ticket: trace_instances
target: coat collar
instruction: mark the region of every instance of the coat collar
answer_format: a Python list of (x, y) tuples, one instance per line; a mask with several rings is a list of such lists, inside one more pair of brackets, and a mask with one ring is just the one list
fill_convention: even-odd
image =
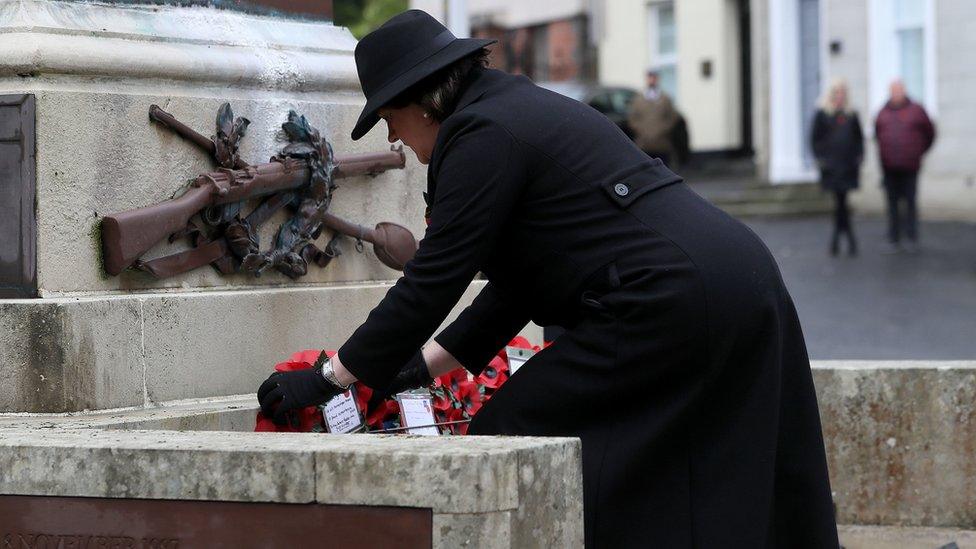
[(507, 74), (494, 69), (479, 69), (471, 76), (454, 109), (452, 114), (462, 110), (479, 99), (494, 86), (503, 81)]
[[(471, 75), (454, 109), (449, 116), (453, 115), (475, 102), (496, 86), (503, 82), (509, 74), (493, 69), (480, 69)], [(444, 136), (439, 135), (435, 144), (434, 155), (428, 166), (428, 184), (427, 191), (423, 195), (427, 207), (425, 217), (429, 218), (430, 210), (436, 189), (436, 179), (434, 175), (435, 166), (440, 164), (436, 159), (438, 150), (444, 145), (440, 142)]]

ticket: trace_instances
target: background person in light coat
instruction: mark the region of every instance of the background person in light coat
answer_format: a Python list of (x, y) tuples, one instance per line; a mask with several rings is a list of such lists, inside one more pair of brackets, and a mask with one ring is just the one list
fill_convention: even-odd
[(834, 226), (829, 251), (834, 256), (838, 255), (841, 236), (847, 235), (848, 251), (852, 256), (857, 254), (857, 244), (851, 222), (846, 194), (859, 186), (859, 172), (863, 157), (863, 135), (857, 113), (849, 108), (847, 86), (845, 80), (837, 79), (829, 87), (814, 118), (811, 140), (812, 148), (820, 170), (822, 187), (833, 194), (835, 201)]
[(634, 141), (640, 149), (652, 157), (660, 158), (665, 165), (671, 166), (674, 158), (674, 146), (672, 140), (672, 132), (678, 121), (679, 116), (670, 97), (658, 87), (659, 78), (656, 71), (650, 70), (647, 74), (647, 88), (644, 93), (635, 96), (630, 106), (628, 116), (628, 123), (634, 133)]
[[(880, 160), (883, 173), (883, 184), (887, 194), (889, 221), (889, 254), (901, 251), (901, 235), (903, 230), (907, 239), (906, 251), (917, 252), (917, 210), (916, 206), (917, 180), (923, 156), (934, 143), (935, 129), (923, 107), (913, 101), (907, 96), (904, 85), (899, 79), (890, 85), (890, 99), (878, 114), (875, 124), (875, 133), (878, 143)], [(904, 205), (904, 223), (901, 214), (901, 205)]]

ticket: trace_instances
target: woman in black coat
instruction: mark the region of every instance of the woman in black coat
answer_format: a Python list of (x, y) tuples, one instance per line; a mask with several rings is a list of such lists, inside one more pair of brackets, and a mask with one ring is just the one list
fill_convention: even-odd
[(858, 187), (860, 167), (863, 157), (863, 136), (857, 113), (849, 110), (847, 86), (843, 80), (835, 80), (830, 87), (820, 109), (816, 113), (811, 136), (812, 148), (821, 172), (821, 186), (833, 194), (835, 201), (834, 227), (829, 252), (834, 256), (838, 255), (841, 236), (846, 234), (849, 246), (849, 254), (853, 256), (857, 254), (857, 244), (852, 227), (847, 199), (848, 192)]
[[(581, 437), (585, 539), (588, 547), (837, 547), (820, 421), (810, 368), (796, 312), (771, 255), (752, 231), (696, 195), (659, 161), (647, 157), (613, 124), (590, 107), (540, 88), (527, 79), (483, 68), (486, 41), (457, 39), (424, 12), (411, 11), (397, 16), (361, 41), (355, 54), (367, 102), (352, 137), (359, 138), (383, 117), (392, 141), (403, 140), (428, 167), (427, 193), (429, 225), (415, 258), (405, 266), (405, 273), (333, 359), (316, 370), (273, 374), (258, 391), (263, 410), (283, 422), (290, 410), (325, 401), (355, 379), (387, 392), (424, 385), (434, 377), (459, 366), (476, 373), (530, 320), (567, 329), (555, 343), (532, 358), (481, 409), (470, 426), (471, 433)], [(490, 282), (460, 317), (420, 351), (480, 270)]]

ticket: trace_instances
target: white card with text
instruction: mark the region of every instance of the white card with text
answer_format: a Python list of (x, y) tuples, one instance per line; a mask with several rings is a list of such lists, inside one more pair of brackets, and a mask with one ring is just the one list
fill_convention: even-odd
[(407, 430), (408, 434), (434, 436), (441, 435), (438, 427), (433, 425), (436, 423), (431, 396), (428, 391), (422, 393), (404, 392), (396, 396), (400, 408), (401, 422), (401, 427), (415, 427)]
[(363, 426), (363, 420), (355, 400), (354, 394), (352, 388), (338, 395), (322, 406), (322, 410), (327, 430), (331, 433), (342, 434), (353, 432), (359, 429)]

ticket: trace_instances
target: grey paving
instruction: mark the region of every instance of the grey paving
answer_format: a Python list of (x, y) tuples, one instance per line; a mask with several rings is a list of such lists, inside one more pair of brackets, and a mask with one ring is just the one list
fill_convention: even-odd
[(886, 225), (883, 219), (858, 217), (854, 221), (862, 252), (859, 256), (831, 258), (827, 252), (830, 224), (826, 217), (744, 219), (763, 239), (776, 257), (797, 307), (811, 358), (816, 359), (909, 359), (954, 360), (976, 359), (976, 225), (961, 223), (923, 223), (920, 228), (922, 251), (917, 255), (882, 255)]

